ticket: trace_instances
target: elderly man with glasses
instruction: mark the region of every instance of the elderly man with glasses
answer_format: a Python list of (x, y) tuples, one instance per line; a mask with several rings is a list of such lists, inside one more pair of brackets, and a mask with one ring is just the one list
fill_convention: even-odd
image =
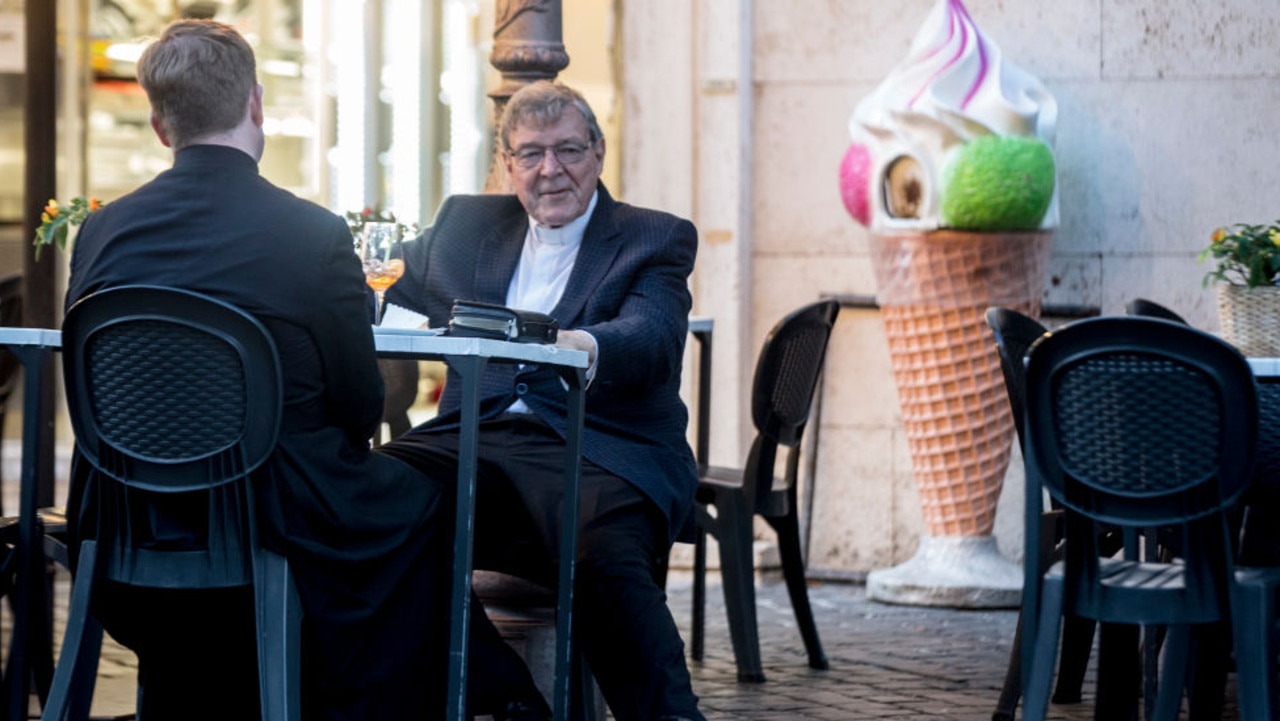
[[(551, 314), (561, 326), (557, 345), (588, 351), (590, 362), (582, 463), (582, 503), (575, 606), (576, 636), (616, 719), (701, 719), (684, 659), (683, 645), (654, 572), (689, 513), (698, 477), (686, 435), (688, 412), (679, 395), (682, 358), (691, 299), (687, 284), (697, 249), (697, 231), (688, 220), (614, 201), (600, 180), (606, 144), (591, 108), (575, 90), (546, 81), (528, 85), (510, 98), (499, 126), (502, 155), (515, 195), (456, 196), (445, 200), (432, 226), (406, 248), (406, 274), (387, 294), (391, 317), (405, 308), (427, 315), (432, 326), (447, 325), (454, 300), (482, 301)], [(475, 548), (477, 566), (554, 584), (565, 450), (566, 394), (558, 376), (548, 368), (491, 364), (482, 383)], [(493, 709), (472, 708), (502, 718), (547, 718), (550, 713), (523, 666), (480, 613), (473, 634), (474, 682), (484, 684)], [(444, 482), (456, 477), (460, 382), (447, 380), (438, 417), (382, 448)]]

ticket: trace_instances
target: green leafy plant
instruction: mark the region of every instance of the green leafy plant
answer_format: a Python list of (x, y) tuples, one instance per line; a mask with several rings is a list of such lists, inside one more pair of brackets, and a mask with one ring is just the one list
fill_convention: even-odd
[(1205, 275), (1203, 282), (1206, 286), (1215, 281), (1250, 287), (1275, 286), (1280, 269), (1280, 220), (1268, 225), (1236, 224), (1216, 229), (1212, 235), (1210, 245), (1199, 253), (1198, 260), (1204, 262), (1211, 258), (1216, 259), (1217, 267)]
[(59, 204), (56, 199), (50, 199), (41, 214), (41, 223), (36, 230), (34, 241), (35, 251), (34, 255), (37, 262), (44, 247), (55, 244), (59, 249), (65, 249), (70, 230), (84, 222), (91, 213), (101, 208), (103, 204), (97, 198), (77, 196), (66, 206)]

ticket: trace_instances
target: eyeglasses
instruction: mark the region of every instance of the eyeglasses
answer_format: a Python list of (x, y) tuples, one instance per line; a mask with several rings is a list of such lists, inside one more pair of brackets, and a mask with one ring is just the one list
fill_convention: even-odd
[(563, 166), (573, 166), (584, 160), (591, 145), (567, 144), (551, 147), (530, 146), (516, 151), (507, 151), (508, 156), (512, 158), (518, 167), (528, 170), (538, 167), (543, 161), (547, 152), (551, 152), (559, 164)]

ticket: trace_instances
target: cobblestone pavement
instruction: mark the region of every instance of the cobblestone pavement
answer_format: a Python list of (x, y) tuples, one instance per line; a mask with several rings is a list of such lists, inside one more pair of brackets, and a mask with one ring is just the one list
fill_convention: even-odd
[[(763, 663), (767, 681), (762, 684), (738, 684), (719, 586), (708, 589), (707, 659), (691, 666), (695, 690), (701, 697), (701, 707), (709, 721), (781, 721), (785, 719), (838, 719), (843, 720), (928, 718), (955, 721), (989, 721), (1001, 689), (1017, 619), (1016, 610), (961, 610), (887, 605), (866, 599), (864, 586), (844, 584), (813, 584), (809, 591), (819, 631), (831, 668), (825, 672), (810, 669), (783, 583), (777, 582), (758, 587), (758, 609)], [(1094, 672), (1092, 662), (1082, 704), (1050, 705), (1048, 719), (1062, 721), (1086, 721), (1094, 718)], [(691, 609), (688, 583), (669, 588), (670, 604), (687, 639)], [(1227, 707), (1223, 719), (1237, 719), (1233, 681), (1227, 690)]]
[[(826, 671), (810, 671), (783, 583), (763, 582), (758, 588), (758, 606), (763, 663), (767, 681), (761, 684), (737, 684), (720, 588), (712, 576), (708, 584), (706, 659), (690, 663), (694, 686), (709, 721), (820, 719), (855, 721), (866, 719), (928, 718), (955, 721), (988, 721), (1000, 691), (1016, 620), (1016, 610), (970, 611), (885, 605), (867, 600), (862, 586), (836, 583), (812, 585), (810, 593), (820, 633), (831, 668)], [(128, 718), (133, 710), (136, 657), (108, 639), (102, 658), (92, 714), (99, 718)], [(690, 636), (691, 594), (687, 573), (673, 572), (668, 588), (672, 611), (686, 639)], [(1064, 721), (1093, 719), (1092, 668), (1082, 704), (1051, 706), (1049, 718)], [(59, 582), (57, 618), (63, 618), (67, 583)], [(1234, 686), (1228, 689), (1228, 719), (1235, 719)]]
[[(758, 609), (763, 661), (767, 680), (764, 684), (738, 684), (719, 587), (709, 589), (708, 596), (715, 604), (708, 610), (707, 659), (690, 667), (708, 721), (807, 719), (845, 719), (921, 718), (988, 721), (998, 697), (1016, 621), (1016, 611), (964, 611), (886, 605), (866, 600), (863, 586), (836, 584), (811, 586), (810, 597), (830, 667), (827, 671), (810, 670), (783, 583), (768, 583), (758, 589)], [(671, 587), (671, 608), (687, 637), (690, 603), (688, 587)], [(1089, 718), (1088, 712), (1057, 718)]]

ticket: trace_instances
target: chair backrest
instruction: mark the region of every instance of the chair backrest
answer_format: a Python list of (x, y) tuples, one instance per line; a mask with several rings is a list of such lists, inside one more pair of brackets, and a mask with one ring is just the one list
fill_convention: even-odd
[(991, 306), (986, 312), (986, 320), (995, 337), (1003, 375), (1020, 447), (1025, 447), (1024, 439), (1025, 357), (1031, 345), (1049, 331), (1039, 321), (1012, 309)]
[(1126, 304), (1126, 314), (1130, 316), (1137, 316), (1163, 319), (1182, 324), (1188, 324), (1182, 316), (1165, 306), (1144, 298), (1134, 298)]
[(758, 432), (747, 465), (745, 483), (754, 485), (758, 505), (772, 489), (774, 463), (778, 444), (792, 449), (785, 481), (794, 483), (795, 467), (798, 463), (798, 450), (812, 407), (815, 392), (825, 358), (826, 350), (839, 309), (839, 301), (827, 300), (810, 304), (791, 312), (776, 324), (765, 339), (757, 361), (751, 396), (753, 422)]
[(1073, 510), (1123, 525), (1174, 523), (1216, 511), (1235, 501), (1249, 481), (1257, 433), (1257, 398), (1250, 367), (1237, 350), (1214, 336), (1170, 321), (1133, 317), (1082, 320), (1044, 337), (1033, 346), (1028, 360), (1026, 392), (1028, 428), (1028, 450), (1048, 491)]
[[(1225, 512), (1239, 497), (1251, 479), (1257, 433), (1258, 405), (1251, 370), (1241, 353), (1217, 337), (1171, 321), (1138, 317), (1111, 317), (1080, 321), (1043, 337), (1033, 345), (1028, 356), (1026, 382), (1027, 524), (1040, 514), (1040, 488), (1044, 488), (1067, 509), (1067, 565), (1080, 571), (1086, 584), (1099, 580), (1094, 523), (1101, 522), (1132, 528), (1166, 526), (1179, 536), (1188, 579), (1222, 579), (1232, 564)], [(1037, 544), (1027, 542), (1028, 572), (1039, 563)], [(1225, 583), (1204, 583), (1203, 587), (1225, 588)]]
[(63, 327), (63, 366), (68, 406), (79, 455), (94, 468), (98, 543), (107, 551), (106, 576), (128, 584), (173, 587), (207, 587), (249, 584), (251, 577), (250, 556), (257, 546), (249, 475), (267, 459), (276, 446), (282, 410), (281, 372), (274, 342), (260, 322), (230, 304), (189, 291), (146, 286), (129, 286), (104, 290), (82, 299), (68, 311)]

